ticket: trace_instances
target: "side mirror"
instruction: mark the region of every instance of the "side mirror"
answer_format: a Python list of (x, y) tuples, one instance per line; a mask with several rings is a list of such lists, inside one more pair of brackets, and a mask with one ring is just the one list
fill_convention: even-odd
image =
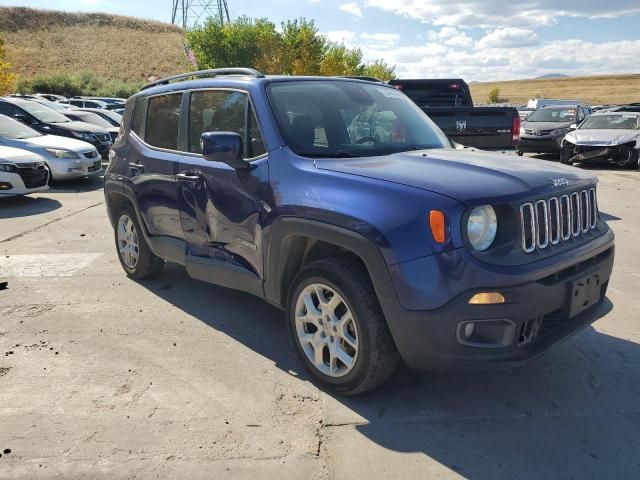
[(201, 134), (201, 151), (203, 156), (206, 160), (226, 163), (236, 169), (246, 169), (250, 164), (243, 159), (243, 143), (242, 138), (239, 134), (231, 132), (205, 132)]
[(573, 124), (571, 125), (570, 125), (569, 129), (572, 130), (576, 130), (578, 126), (577, 124)]

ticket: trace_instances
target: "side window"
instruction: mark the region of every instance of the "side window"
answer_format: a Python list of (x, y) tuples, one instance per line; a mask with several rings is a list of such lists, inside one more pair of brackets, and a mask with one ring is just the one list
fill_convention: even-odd
[(144, 99), (139, 99), (135, 103), (133, 115), (133, 120), (131, 125), (131, 129), (140, 137), (142, 138), (142, 127), (144, 115)]
[(249, 124), (248, 129), (248, 136), (247, 143), (248, 147), (247, 158), (252, 158), (257, 157), (266, 153), (264, 142), (259, 127), (258, 121), (253, 108), (249, 105), (249, 110), (248, 120)]
[(153, 146), (170, 150), (177, 150), (180, 109), (182, 97), (182, 93), (157, 96), (149, 99), (145, 132), (145, 142)]
[(6, 103), (0, 102), (0, 114), (12, 117), (19, 113), (17, 109), (11, 105)]
[(200, 142), (200, 135), (205, 132), (236, 132), (245, 138), (245, 116), (247, 100), (246, 93), (217, 90), (191, 92), (189, 111), (189, 151), (195, 153), (201, 153)]

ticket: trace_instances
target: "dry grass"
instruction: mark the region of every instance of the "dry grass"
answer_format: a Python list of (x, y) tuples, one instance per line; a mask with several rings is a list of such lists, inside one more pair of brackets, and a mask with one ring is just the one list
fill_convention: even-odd
[(578, 99), (593, 105), (600, 104), (616, 104), (634, 102), (640, 102), (640, 74), (618, 75), (530, 80), (478, 83), (474, 83), (470, 85), (473, 98), (476, 103), (486, 103), (490, 91), (494, 88), (500, 88), (500, 97), (506, 101), (517, 104), (525, 103), (532, 98), (549, 98)]
[(9, 7), (0, 9), (0, 34), (4, 35), (6, 41), (7, 59), (22, 79), (38, 74), (71, 73), (90, 71), (100, 77), (128, 81), (146, 80), (151, 76), (164, 76), (184, 71), (185, 67), (182, 45), (182, 30), (175, 26), (158, 22), (105, 14), (82, 14)]

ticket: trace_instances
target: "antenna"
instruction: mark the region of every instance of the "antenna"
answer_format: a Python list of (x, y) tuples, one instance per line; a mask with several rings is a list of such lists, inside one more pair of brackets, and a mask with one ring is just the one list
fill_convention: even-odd
[(230, 17), (228, 7), (227, 0), (172, 0), (172, 23), (187, 28), (192, 28), (199, 24), (203, 21), (210, 17), (216, 19), (222, 23), (230, 23)]

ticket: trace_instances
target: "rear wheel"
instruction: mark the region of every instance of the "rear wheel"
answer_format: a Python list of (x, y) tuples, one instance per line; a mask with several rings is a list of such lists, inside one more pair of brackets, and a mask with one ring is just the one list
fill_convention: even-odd
[(116, 216), (117, 220), (114, 233), (118, 257), (123, 268), (129, 277), (137, 279), (149, 278), (156, 275), (162, 268), (164, 264), (164, 260), (152, 253), (143, 235), (135, 214), (129, 205), (120, 210)]
[(394, 371), (398, 363), (399, 357), (366, 270), (356, 261), (343, 258), (333, 258), (311, 263), (296, 276), (289, 296), (287, 312), (289, 328), (296, 348), (307, 368), (324, 386), (340, 394), (353, 395), (363, 393), (383, 383)]

